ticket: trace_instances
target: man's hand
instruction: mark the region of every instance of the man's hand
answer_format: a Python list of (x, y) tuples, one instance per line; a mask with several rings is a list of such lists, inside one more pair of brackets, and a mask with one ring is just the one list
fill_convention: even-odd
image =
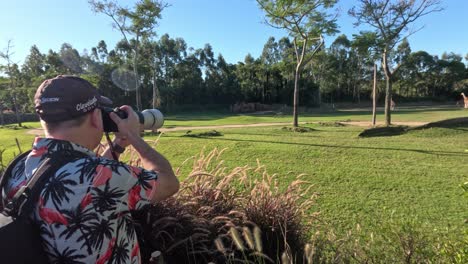
[(116, 124), (118, 128), (118, 132), (115, 133), (115, 143), (125, 148), (132, 143), (129, 139), (140, 137), (141, 125), (139, 122), (138, 116), (134, 110), (128, 105), (124, 105), (119, 108), (127, 113), (128, 117), (125, 119), (121, 119), (118, 115), (114, 113), (110, 113), (110, 117)]
[(149, 145), (140, 136), (141, 127), (137, 115), (130, 106), (125, 105), (119, 108), (128, 114), (128, 119), (122, 119), (114, 113), (110, 113), (110, 117), (116, 124), (119, 131), (116, 135), (114, 142), (123, 147), (125, 147), (131, 144), (140, 157), (143, 168), (157, 172), (158, 176), (157, 182), (159, 187), (154, 191), (151, 192), (151, 196), (147, 198), (153, 203), (163, 200), (177, 192), (179, 189), (179, 182), (175, 175), (171, 165), (168, 160)]

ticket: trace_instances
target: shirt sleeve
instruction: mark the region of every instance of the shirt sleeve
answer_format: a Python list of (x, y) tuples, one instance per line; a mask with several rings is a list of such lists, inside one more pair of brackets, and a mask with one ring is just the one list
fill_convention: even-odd
[(157, 180), (158, 176), (156, 172), (148, 170), (138, 167), (130, 166), (126, 166), (130, 169), (131, 173), (132, 180), (129, 186), (128, 196), (128, 200), (127, 204), (129, 210), (137, 210), (150, 203), (150, 199), (154, 194), (157, 190)]
[(112, 169), (112, 175), (109, 181), (111, 188), (119, 188), (124, 194), (121, 198), (122, 205), (125, 204), (124, 208), (121, 207), (120, 210), (137, 210), (150, 203), (150, 199), (157, 190), (157, 183), (158, 176), (157, 172), (152, 171), (137, 167), (124, 164), (119, 162), (118, 165), (114, 163), (111, 167), (105, 166), (107, 169)]

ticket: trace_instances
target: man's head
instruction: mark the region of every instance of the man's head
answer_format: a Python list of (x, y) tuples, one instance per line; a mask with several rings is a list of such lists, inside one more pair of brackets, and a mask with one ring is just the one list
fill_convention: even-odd
[(79, 77), (63, 75), (60, 75), (52, 79), (45, 80), (39, 87), (36, 92), (34, 99), (36, 112), (44, 122), (49, 123), (55, 123), (73, 119), (82, 116), (100, 106), (105, 105), (110, 105), (112, 102), (108, 98), (101, 96), (96, 88), (89, 82)]
[(60, 131), (67, 133), (74, 132), (69, 130), (81, 128), (88, 134), (81, 136), (93, 136), (92, 138), (102, 137), (102, 121), (98, 107), (112, 104), (111, 100), (100, 95), (97, 89), (89, 82), (81, 78), (73, 76), (60, 75), (54, 78), (46, 80), (40, 85), (36, 92), (34, 99), (36, 112), (39, 116), (47, 132), (52, 133)]

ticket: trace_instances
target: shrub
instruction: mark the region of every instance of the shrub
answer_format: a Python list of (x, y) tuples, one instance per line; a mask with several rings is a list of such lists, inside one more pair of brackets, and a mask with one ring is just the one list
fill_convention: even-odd
[(257, 162), (257, 168), (245, 166), (228, 170), (220, 158), (223, 151), (215, 149), (207, 154), (203, 152), (194, 160), (191, 172), (181, 184), (181, 190), (173, 197), (134, 214), (140, 228), (142, 255), (147, 259), (152, 252), (159, 251), (159, 259), (163, 258), (165, 263), (231, 263), (236, 262), (275, 263), (280, 261), (279, 256), (283, 255), (292, 261), (302, 264), (303, 250), (307, 240), (306, 233), (316, 215), (310, 214), (314, 201), (314, 195), (308, 194), (311, 187), (303, 188), (307, 182), (301, 180), (301, 176), (284, 188), (280, 188), (278, 176), (268, 174), (264, 166)]

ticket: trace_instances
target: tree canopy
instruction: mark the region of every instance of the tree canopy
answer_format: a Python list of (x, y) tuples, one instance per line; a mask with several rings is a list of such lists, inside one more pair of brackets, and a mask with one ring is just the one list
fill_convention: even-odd
[[(141, 96), (141, 108), (159, 107), (168, 112), (199, 109), (231, 109), (235, 103), (260, 103), (266, 105), (277, 105), (287, 111), (294, 106), (294, 96), (297, 92), (297, 108), (301, 109), (319, 106), (326, 107), (342, 102), (369, 103), (372, 91), (374, 62), (383, 60), (384, 43), (378, 31), (364, 31), (353, 36), (338, 35), (329, 43), (323, 43), (319, 35), (311, 35), (307, 45), (304, 39), (300, 39), (300, 34), (292, 32), (290, 36), (279, 39), (269, 38), (263, 45), (263, 52), (257, 57), (245, 53), (245, 60), (234, 64), (227, 62), (223, 55), (215, 52), (210, 42), (201, 47), (189, 47), (184, 38), (174, 38), (167, 34), (141, 38), (138, 44), (139, 60), (134, 59), (135, 38), (123, 39), (112, 47), (105, 40), (97, 41), (95, 46), (82, 51), (75, 50), (72, 43), (64, 43), (59, 49), (42, 51), (36, 46), (32, 46), (22, 65), (17, 64), (10, 56), (15, 52), (11, 42), (2, 49), (0, 88), (0, 105), (4, 110), (8, 109), (19, 112), (34, 112), (32, 99), (39, 84), (45, 79), (61, 74), (74, 74), (82, 76), (97, 86), (103, 94), (112, 98), (116, 105), (135, 104), (134, 90), (127, 88), (135, 86), (134, 68), (137, 72)], [(468, 94), (468, 73), (466, 56), (448, 51), (440, 57), (421, 50), (413, 50), (409, 41), (401, 34), (398, 43), (391, 42), (392, 49), (387, 51), (392, 86), (391, 95), (395, 101), (433, 100), (442, 101), (455, 101), (461, 99), (461, 92)], [(377, 76), (377, 94), (387, 94), (388, 75), (387, 71), (378, 71)], [(331, 15), (329, 29), (333, 31), (335, 26)], [(294, 6), (302, 2), (279, 1)], [(380, 95), (377, 101), (381, 104), (387, 101)], [(300, 60), (303, 48), (305, 56)]]

